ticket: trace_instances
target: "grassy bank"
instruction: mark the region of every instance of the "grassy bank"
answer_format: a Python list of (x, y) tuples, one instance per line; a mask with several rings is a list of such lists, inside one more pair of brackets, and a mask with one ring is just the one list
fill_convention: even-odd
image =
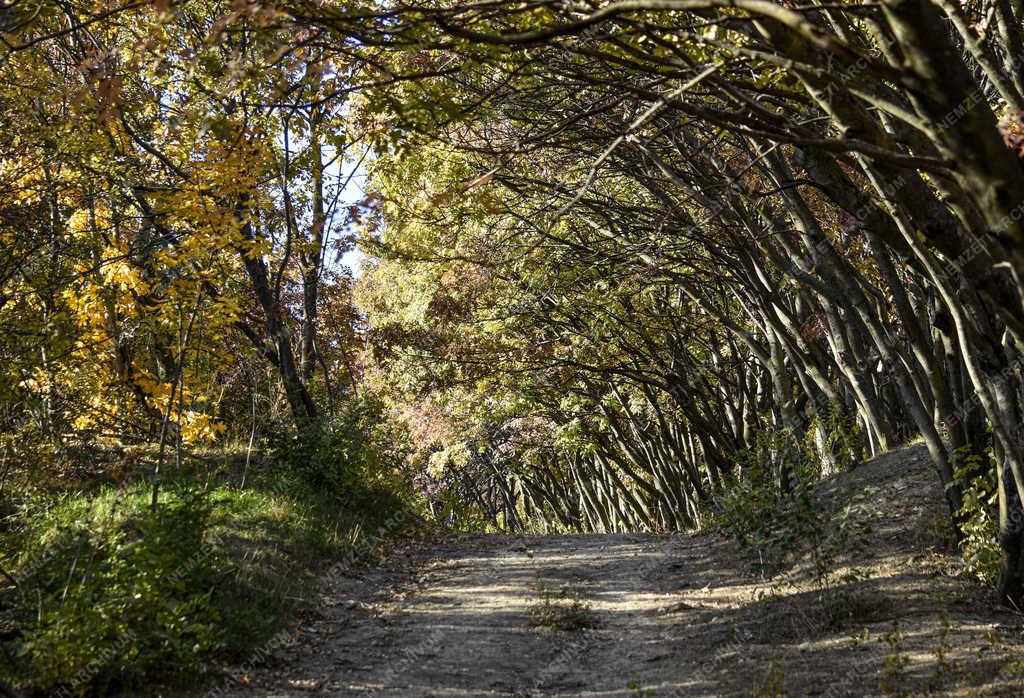
[(238, 472), (211, 473), (185, 468), (164, 484), (156, 511), (149, 510), (150, 485), (143, 481), (24, 499), (6, 521), (3, 537), (5, 583), (3, 632), (8, 638), (0, 663), (3, 680), (29, 693), (67, 695), (166, 694), (216, 683), (277, 632), (319, 585), (325, 570), (349, 565), (407, 529), (413, 517), (393, 489), (369, 483), (358, 472), (335, 470), (336, 480), (310, 482), (300, 467), (288, 467), (294, 452), (250, 469), (246, 489), (238, 488)]

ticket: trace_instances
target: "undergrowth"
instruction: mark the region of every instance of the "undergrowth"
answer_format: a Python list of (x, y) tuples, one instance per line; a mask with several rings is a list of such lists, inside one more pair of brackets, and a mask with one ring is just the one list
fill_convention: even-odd
[(238, 661), (277, 630), (319, 584), (318, 569), (339, 558), (349, 559), (400, 533), (410, 519), (404, 503), (382, 479), (380, 465), (354, 432), (342, 427), (270, 442), (269, 458), (251, 468), (246, 489), (239, 489), (237, 473), (202, 474), (199, 463), (184, 467), (165, 482), (156, 512), (149, 511), (150, 485), (143, 476), (133, 482), (23, 501), (5, 522), (2, 542), (7, 553), (2, 564), (11, 586), (2, 599), (15, 639), (0, 657), (0, 675), (8, 682), (36, 692), (57, 691), (64, 695), (108, 695), (134, 691), (156, 696), (169, 688), (200, 685)]
[(980, 455), (966, 447), (962, 447), (953, 454), (954, 478), (961, 486), (960, 534), (959, 544), (966, 570), (984, 583), (994, 587), (999, 577), (1002, 564), (1002, 554), (998, 544), (998, 522), (996, 467), (992, 461), (990, 452)]
[(770, 579), (799, 562), (806, 561), (810, 578), (822, 605), (840, 614), (850, 604), (844, 595), (849, 583), (861, 578), (854, 566), (841, 570), (840, 563), (863, 548), (871, 531), (863, 505), (851, 503), (843, 504), (840, 498), (823, 496), (815, 490), (821, 479), (821, 470), (812, 450), (783, 432), (761, 434), (754, 449), (741, 455), (742, 475), (720, 499), (720, 507), (715, 519), (718, 529), (736, 539), (744, 550), (754, 572), (764, 579)]

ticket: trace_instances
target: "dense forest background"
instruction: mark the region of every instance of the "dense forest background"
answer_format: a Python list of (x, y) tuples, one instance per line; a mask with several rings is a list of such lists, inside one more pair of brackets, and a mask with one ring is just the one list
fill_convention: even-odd
[(1011, 608), (1024, 600), (1024, 70), (1024, 4), (1016, 0), (893, 0), (804, 4), (746, 0), (484, 1), (474, 3), (16, 0), (0, 5), (0, 467), (5, 685), (80, 693), (195, 680), (278, 629), (323, 569), (370, 555), (387, 540), (435, 526), (520, 532), (677, 531), (719, 525), (746, 539), (769, 540), (817, 481), (912, 439), (924, 442), (948, 503), (948, 524), (969, 569)]

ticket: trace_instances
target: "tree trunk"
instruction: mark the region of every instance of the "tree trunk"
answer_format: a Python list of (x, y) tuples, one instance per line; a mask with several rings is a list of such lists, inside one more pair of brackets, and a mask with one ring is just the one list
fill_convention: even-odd
[[(304, 429), (314, 425), (317, 420), (317, 409), (302, 380), (295, 359), (292, 343), (284, 317), (284, 309), (271, 288), (267, 266), (261, 255), (254, 253), (243, 245), (238, 249), (255, 294), (263, 312), (265, 329), (274, 349), (265, 354), (277, 368), (296, 428)], [(245, 222), (241, 229), (243, 239), (247, 242), (256, 242), (251, 222)]]

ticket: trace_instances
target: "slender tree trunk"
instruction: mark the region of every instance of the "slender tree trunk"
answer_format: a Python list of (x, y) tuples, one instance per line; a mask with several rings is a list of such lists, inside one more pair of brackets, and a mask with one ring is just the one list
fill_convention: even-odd
[[(292, 343), (285, 320), (285, 310), (271, 287), (267, 266), (262, 256), (249, 250), (246, 245), (238, 249), (255, 294), (263, 312), (265, 328), (272, 344), (272, 350), (266, 353), (278, 370), (295, 425), (301, 429), (313, 426), (317, 420), (317, 409), (303, 382), (295, 360)], [(241, 228), (243, 240), (249, 243), (255, 242), (256, 238), (251, 222), (246, 221)]]

